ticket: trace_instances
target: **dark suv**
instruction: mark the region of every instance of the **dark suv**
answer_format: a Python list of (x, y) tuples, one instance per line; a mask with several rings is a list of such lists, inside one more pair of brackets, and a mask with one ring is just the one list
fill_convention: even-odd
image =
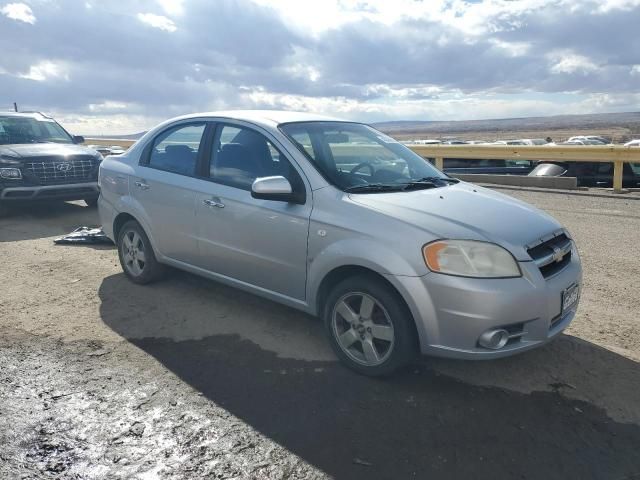
[(53, 119), (41, 113), (0, 113), (0, 214), (12, 202), (32, 200), (84, 200), (90, 206), (95, 205), (99, 194), (97, 183), (98, 170), (102, 157), (98, 152), (78, 144), (85, 140), (81, 137), (71, 135)]

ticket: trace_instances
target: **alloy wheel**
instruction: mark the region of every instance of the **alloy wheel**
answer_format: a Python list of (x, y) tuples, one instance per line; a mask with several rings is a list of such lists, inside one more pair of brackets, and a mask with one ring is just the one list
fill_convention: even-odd
[(381, 303), (367, 293), (354, 292), (342, 296), (336, 303), (333, 310), (331, 320), (331, 326), (339, 347), (354, 361), (365, 366), (375, 366), (384, 363), (392, 353), (395, 342), (394, 328), (388, 313)]
[(146, 263), (145, 247), (144, 242), (140, 235), (133, 230), (129, 230), (123, 235), (121, 248), (122, 252), (122, 256), (125, 266), (131, 275), (138, 277), (143, 273)]

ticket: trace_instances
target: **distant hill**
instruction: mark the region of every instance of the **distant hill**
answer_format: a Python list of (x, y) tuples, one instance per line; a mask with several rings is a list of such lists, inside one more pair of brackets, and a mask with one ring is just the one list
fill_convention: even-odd
[[(376, 128), (398, 139), (456, 137), (467, 139), (481, 139), (490, 140), (512, 138), (544, 138), (551, 135), (555, 141), (575, 135), (596, 134), (605, 136), (619, 142), (640, 137), (640, 112), (615, 113), (566, 115), (478, 120), (448, 121), (392, 121), (372, 123)], [(121, 135), (91, 136), (91, 138), (100, 139), (137, 140), (147, 132), (140, 132), (135, 134)]]
[(465, 134), (471, 132), (477, 133), (486, 132), (490, 133), (503, 132), (525, 132), (529, 133), (534, 132), (548, 133), (556, 130), (569, 131), (596, 131), (625, 130), (629, 135), (640, 134), (640, 112), (589, 114), (575, 115), (563, 115), (543, 117), (532, 117), (480, 120), (454, 121), (394, 121), (375, 123), (375, 127), (394, 136), (418, 135), (423, 136), (430, 134)]

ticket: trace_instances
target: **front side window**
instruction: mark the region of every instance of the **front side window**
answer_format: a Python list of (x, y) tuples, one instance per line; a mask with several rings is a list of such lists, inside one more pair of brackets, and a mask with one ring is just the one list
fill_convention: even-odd
[(288, 161), (270, 141), (260, 133), (250, 129), (229, 125), (220, 125), (214, 143), (210, 167), (210, 178), (218, 182), (250, 191), (253, 182), (256, 178), (271, 176), (283, 176), (289, 180), (293, 187), (300, 186), (300, 179), (297, 173)]
[(372, 128), (362, 124), (342, 122), (299, 122), (280, 125), (280, 128), (309, 159), (325, 178), (336, 186), (346, 191), (354, 191), (367, 192), (438, 187), (457, 182), (451, 179), (429, 164), (426, 160), (395, 140)]
[(189, 176), (194, 175), (199, 151), (205, 128), (205, 123), (198, 123), (178, 126), (161, 133), (158, 137), (156, 137), (150, 152), (148, 166), (171, 172)]
[(0, 116), (0, 144), (19, 144), (42, 143), (73, 143), (72, 139), (62, 127), (54, 121), (50, 120), (39, 120), (35, 118), (27, 117), (13, 117), (9, 116), (5, 117)]

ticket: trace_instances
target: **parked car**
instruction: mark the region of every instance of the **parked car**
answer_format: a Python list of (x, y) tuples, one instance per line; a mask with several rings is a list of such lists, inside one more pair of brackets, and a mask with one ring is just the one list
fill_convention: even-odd
[(525, 145), (546, 145), (550, 143), (551, 142), (547, 142), (547, 140), (540, 138), (536, 139), (521, 139), (520, 141)]
[(499, 140), (494, 142), (493, 141), (493, 145), (528, 145), (522, 140)]
[[(540, 161), (528, 175), (531, 176), (557, 176), (576, 177), (578, 186), (609, 188), (613, 186), (613, 164), (610, 162), (560, 162)], [(640, 164), (633, 164), (625, 163), (623, 167), (623, 187), (628, 188), (635, 188), (640, 187)]]
[(87, 147), (100, 153), (103, 157), (107, 156), (111, 154), (111, 148), (107, 146), (103, 145), (92, 144), (88, 145), (87, 146)]
[(560, 334), (574, 318), (581, 286), (581, 263), (571, 235), (551, 216), (511, 197), (448, 177), (408, 148), (367, 125), (302, 113), (239, 111), (189, 115), (168, 120), (149, 132), (123, 155), (107, 157), (101, 165), (99, 211), (105, 233), (116, 242), (123, 271), (132, 282), (146, 284), (160, 278), (166, 264), (246, 290), (323, 318), (332, 349), (347, 366), (366, 375), (385, 375), (413, 360), (416, 353), (471, 359), (486, 359), (506, 356), (540, 346)]
[(85, 140), (81, 137), (71, 135), (53, 119), (40, 113), (0, 113), (0, 211), (6, 211), (9, 203), (31, 200), (84, 200), (89, 205), (96, 205), (99, 192), (97, 184), (98, 168), (103, 157), (96, 151), (80, 145)]
[(624, 144), (624, 146), (631, 147), (631, 146), (636, 147), (640, 147), (640, 139), (634, 139)]
[(586, 136), (583, 135), (579, 136), (573, 136), (568, 139), (568, 143), (569, 142), (579, 141), (586, 142), (582, 144), (609, 144), (610, 142), (609, 140), (601, 136), (593, 135), (588, 135)]
[(580, 139), (578, 139), (568, 140), (564, 142), (562, 142), (558, 145), (607, 145), (599, 140), (584, 138)]
[(111, 155), (120, 155), (122, 154), (127, 150), (121, 146), (117, 145), (114, 145), (110, 147), (111, 153)]
[(430, 139), (418, 139), (414, 140), (411, 140), (405, 143), (408, 143), (406, 144), (419, 145), (437, 145), (442, 144), (442, 140)]
[(467, 159), (445, 158), (443, 162), (444, 172), (448, 174), (478, 174), (521, 175), (528, 175), (533, 169), (534, 162), (529, 160), (515, 160), (493, 159)]

